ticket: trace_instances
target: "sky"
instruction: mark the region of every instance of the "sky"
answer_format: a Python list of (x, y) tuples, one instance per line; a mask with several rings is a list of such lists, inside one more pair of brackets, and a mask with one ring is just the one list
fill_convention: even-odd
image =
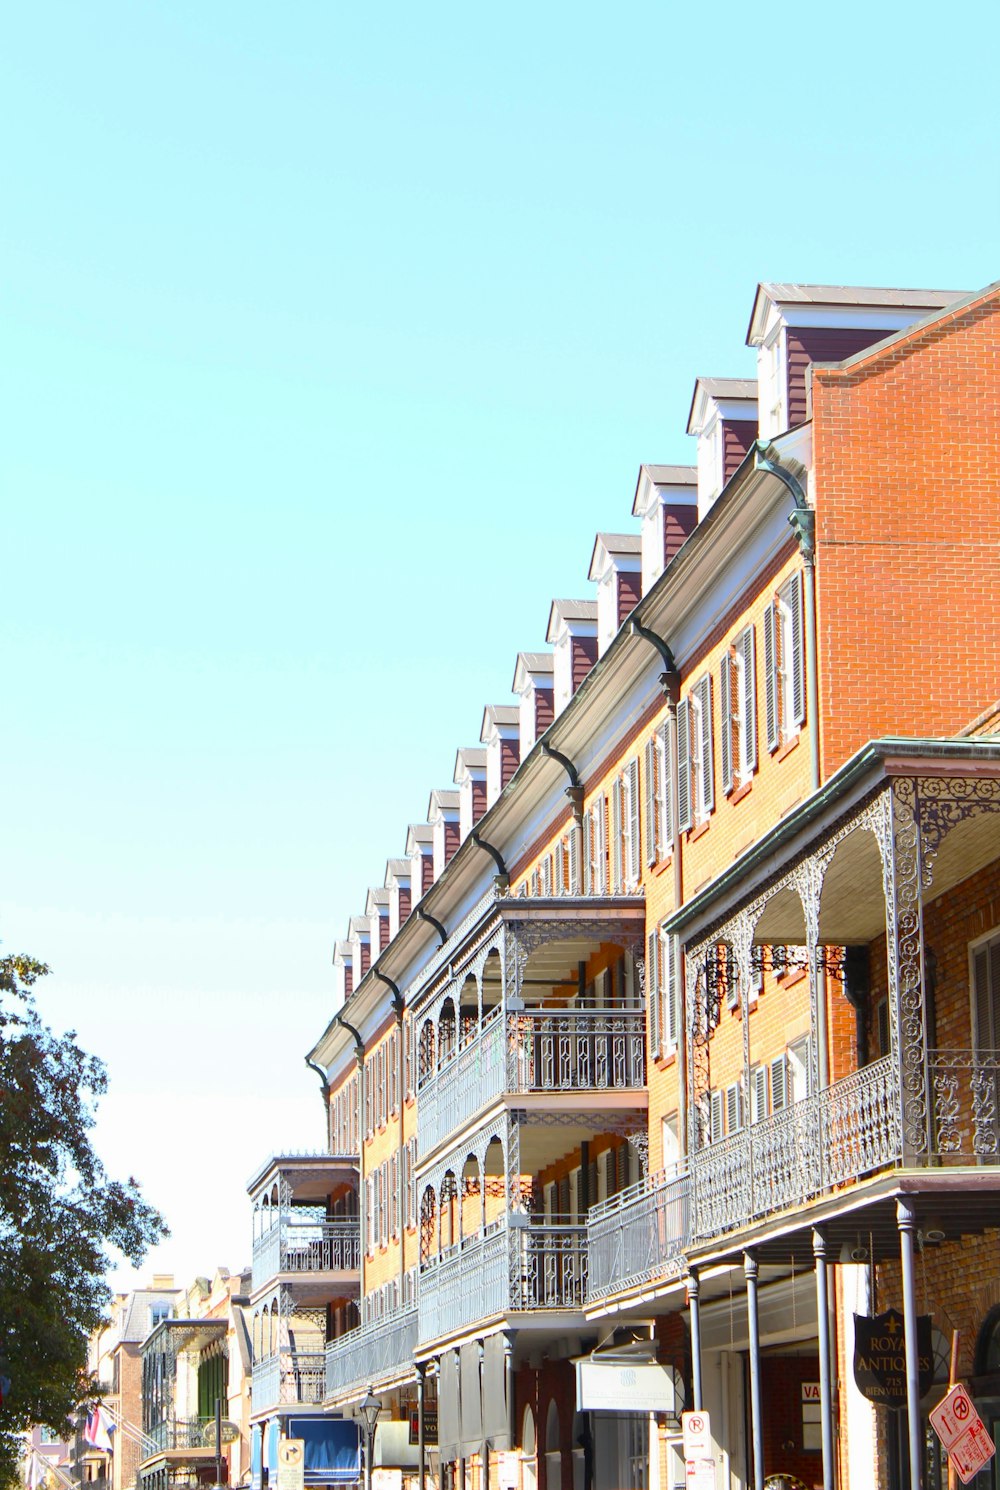
[(116, 1270), (119, 1287), (160, 1270), (182, 1281), (250, 1260), (247, 1176), (274, 1149), (322, 1147), (319, 1083), (303, 1059), (332, 1014), (332, 947), (426, 810), (430, 790), (451, 785), (456, 748), (478, 744), (483, 705), (508, 702), (517, 651), (543, 649), (550, 599), (585, 596), (594, 533), (637, 530), (630, 509), (640, 462), (692, 462), (686, 423), (695, 376), (753, 375), (745, 331), (758, 279), (976, 289), (1000, 277), (1000, 183), (995, 74), (993, 6), (843, 5), (461, 5), (40, 0), (7, 9), (0, 46), (0, 498), (3, 514), (2, 665), (7, 701), (0, 759), (7, 850), (0, 879), (0, 941), (52, 965), (40, 999), (45, 1017), (105, 1059), (111, 1080), (95, 1136), (111, 1173), (136, 1175), (173, 1230), (138, 1271)]

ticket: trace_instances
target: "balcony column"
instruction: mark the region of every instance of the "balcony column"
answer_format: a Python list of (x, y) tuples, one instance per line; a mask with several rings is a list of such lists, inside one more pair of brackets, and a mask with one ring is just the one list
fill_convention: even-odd
[(828, 1276), (828, 1259), (826, 1239), (818, 1229), (813, 1230), (813, 1249), (815, 1261), (817, 1296), (819, 1369), (820, 1378), (823, 1490), (834, 1490), (835, 1476), (829, 1317)]
[(751, 1446), (754, 1490), (764, 1490), (764, 1472), (760, 1346), (758, 1307), (758, 1265), (756, 1257), (751, 1252), (744, 1252), (744, 1267), (747, 1291), (747, 1305), (749, 1340), (749, 1364), (751, 1407)]
[(906, 1368), (907, 1424), (910, 1467), (909, 1478), (910, 1490), (921, 1490), (922, 1436), (917, 1335), (917, 1315), (913, 1236), (916, 1225), (916, 1213), (911, 1201), (901, 1198), (897, 1202), (897, 1223), (900, 1235), (901, 1269), (903, 1302), (905, 1364)]
[(686, 1281), (687, 1299), (690, 1315), (690, 1323), (692, 1372), (693, 1411), (703, 1411), (703, 1389), (700, 1309), (700, 1282), (696, 1270), (692, 1269)]
[(425, 1425), (425, 1398), (427, 1362), (416, 1363), (417, 1377), (418, 1459), (418, 1490), (426, 1490), (426, 1448)]

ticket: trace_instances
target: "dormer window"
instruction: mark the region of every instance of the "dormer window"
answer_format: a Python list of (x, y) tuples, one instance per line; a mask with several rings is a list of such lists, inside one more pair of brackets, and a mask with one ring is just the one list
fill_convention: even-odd
[(462, 748), (457, 752), (454, 776), (459, 798), (459, 826), (460, 838), (463, 842), (487, 810), (487, 764), (485, 748)]
[(484, 711), (481, 733), (481, 740), (486, 749), (486, 805), (491, 807), (516, 772), (520, 759), (520, 710), (515, 706), (488, 706)]
[(412, 907), (412, 867), (410, 858), (388, 860), (386, 868), (385, 886), (388, 897), (388, 933), (390, 939), (394, 938), (408, 917)]
[(602, 656), (641, 597), (641, 540), (637, 535), (597, 534), (588, 577), (598, 584), (597, 614), (598, 654)]
[(551, 653), (522, 653), (518, 654), (512, 690), (520, 698), (519, 715), (519, 757), (523, 760), (554, 719), (554, 659)]
[(460, 800), (458, 791), (436, 791), (431, 794), (428, 813), (428, 822), (432, 831), (433, 866), (434, 880), (439, 878), (459, 847), (460, 841)]
[(705, 516), (720, 493), (745, 458), (757, 436), (757, 384), (754, 380), (713, 378), (699, 378), (695, 385), (687, 431), (698, 438), (698, 520)]
[(641, 594), (647, 594), (697, 524), (697, 467), (643, 465), (640, 469), (632, 511), (641, 521)]
[(405, 852), (410, 865), (410, 905), (416, 904), (430, 888), (434, 881), (433, 860), (433, 833), (429, 824), (411, 824), (408, 829)]
[(557, 600), (552, 602), (546, 639), (553, 647), (554, 712), (557, 716), (566, 706), (597, 659), (597, 603), (589, 601)]

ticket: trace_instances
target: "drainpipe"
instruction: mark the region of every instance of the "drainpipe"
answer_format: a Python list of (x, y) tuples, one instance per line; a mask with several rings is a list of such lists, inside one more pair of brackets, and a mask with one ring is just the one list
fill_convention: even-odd
[(788, 520), (796, 538), (804, 563), (804, 605), (806, 640), (806, 677), (812, 784), (813, 792), (819, 789), (821, 777), (820, 766), (819, 711), (817, 657), (817, 628), (815, 582), (815, 510), (809, 506), (802, 485), (793, 473), (781, 465), (772, 447), (758, 440), (754, 446), (754, 468), (772, 474), (786, 487), (795, 504)]
[(330, 1106), (330, 1087), (326, 1070), (307, 1056), (306, 1064), (319, 1075), (326, 1119), (327, 1147), (329, 1152), (333, 1152), (332, 1114)]
[(359, 1172), (359, 1302), (363, 1299), (365, 1291), (366, 1225), (364, 1157), (364, 1099), (365, 1077), (365, 1047), (359, 1032), (338, 1012), (334, 1017), (334, 1021), (353, 1037), (358, 1074), (358, 1150)]

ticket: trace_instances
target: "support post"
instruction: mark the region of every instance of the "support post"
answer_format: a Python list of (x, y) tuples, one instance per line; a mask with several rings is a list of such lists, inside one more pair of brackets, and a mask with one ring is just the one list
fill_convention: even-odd
[(819, 1366), (820, 1381), (823, 1490), (834, 1490), (835, 1480), (831, 1360), (829, 1321), (828, 1259), (826, 1239), (819, 1230), (813, 1230), (813, 1248), (815, 1260), (817, 1299)]
[(914, 1255), (914, 1232), (916, 1225), (916, 1214), (911, 1201), (900, 1197), (897, 1201), (897, 1223), (900, 1235), (901, 1272), (903, 1300), (905, 1364), (906, 1368), (906, 1412), (910, 1467), (909, 1480), (910, 1490), (921, 1490), (922, 1437), (917, 1336), (917, 1318)]
[(744, 1267), (747, 1291), (747, 1304), (749, 1339), (749, 1363), (751, 1406), (751, 1446), (753, 1470), (753, 1490), (764, 1490), (764, 1467), (760, 1350), (758, 1307), (758, 1265), (756, 1257), (751, 1252), (744, 1252)]
[(703, 1389), (700, 1308), (700, 1282), (696, 1271), (692, 1269), (686, 1281), (687, 1298), (690, 1314), (690, 1331), (691, 1341), (693, 1410), (699, 1412), (703, 1410)]
[(418, 1486), (418, 1490), (426, 1490), (426, 1448), (425, 1425), (425, 1403), (427, 1362), (421, 1362), (416, 1365), (417, 1376)]

